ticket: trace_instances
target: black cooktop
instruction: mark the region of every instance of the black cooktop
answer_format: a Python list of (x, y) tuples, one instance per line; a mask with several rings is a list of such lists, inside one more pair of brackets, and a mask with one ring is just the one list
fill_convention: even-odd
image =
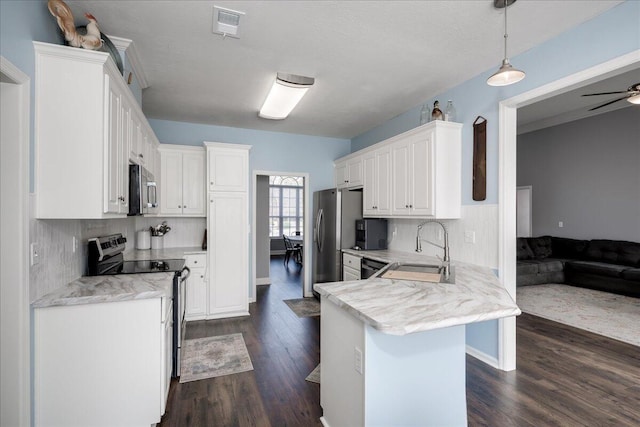
[(117, 274), (134, 274), (143, 273), (166, 272), (179, 272), (185, 267), (185, 259), (164, 259), (162, 260), (147, 260), (123, 261), (115, 265), (107, 270), (99, 273), (102, 275)]

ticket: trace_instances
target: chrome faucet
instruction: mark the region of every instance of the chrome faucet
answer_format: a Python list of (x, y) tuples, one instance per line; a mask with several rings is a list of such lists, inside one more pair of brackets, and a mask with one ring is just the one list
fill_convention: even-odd
[[(444, 268), (445, 278), (448, 279), (450, 275), (450, 257), (449, 250), (448, 231), (446, 227), (442, 222), (435, 220), (427, 220), (418, 225), (417, 229), (416, 244), (416, 252), (420, 253), (422, 250), (421, 242), (422, 240), (444, 250), (444, 256), (442, 262)], [(425, 225), (430, 223), (435, 223), (439, 224), (442, 228), (444, 232), (444, 246), (437, 244), (426, 239), (421, 239), (420, 233), (422, 229)]]

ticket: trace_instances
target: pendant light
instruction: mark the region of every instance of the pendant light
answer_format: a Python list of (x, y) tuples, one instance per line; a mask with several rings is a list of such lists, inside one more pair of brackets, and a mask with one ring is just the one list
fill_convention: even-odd
[(487, 79), (487, 84), (491, 86), (506, 86), (520, 81), (525, 77), (525, 73), (522, 71), (515, 68), (511, 65), (507, 56), (507, 40), (508, 36), (507, 31), (507, 10), (509, 5), (513, 4), (517, 0), (494, 0), (494, 8), (505, 8), (504, 17), (505, 21), (504, 44), (504, 58), (500, 67), (499, 70)]

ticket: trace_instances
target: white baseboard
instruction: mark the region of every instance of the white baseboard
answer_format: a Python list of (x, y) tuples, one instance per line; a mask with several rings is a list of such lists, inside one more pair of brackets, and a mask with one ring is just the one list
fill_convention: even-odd
[(326, 421), (324, 417), (320, 417), (320, 421), (324, 427), (330, 427), (328, 423)]
[(501, 369), (498, 362), (497, 358), (496, 358), (476, 349), (467, 345), (466, 348), (466, 353), (475, 358), (497, 369)]
[(264, 278), (256, 278), (256, 285), (270, 285), (271, 283), (269, 276)]

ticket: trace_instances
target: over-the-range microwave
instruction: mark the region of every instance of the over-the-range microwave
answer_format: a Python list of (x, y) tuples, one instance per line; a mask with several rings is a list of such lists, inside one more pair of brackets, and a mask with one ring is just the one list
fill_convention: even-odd
[(157, 201), (157, 186), (153, 175), (146, 169), (140, 165), (136, 164), (129, 164), (129, 216), (157, 213), (158, 204)]

